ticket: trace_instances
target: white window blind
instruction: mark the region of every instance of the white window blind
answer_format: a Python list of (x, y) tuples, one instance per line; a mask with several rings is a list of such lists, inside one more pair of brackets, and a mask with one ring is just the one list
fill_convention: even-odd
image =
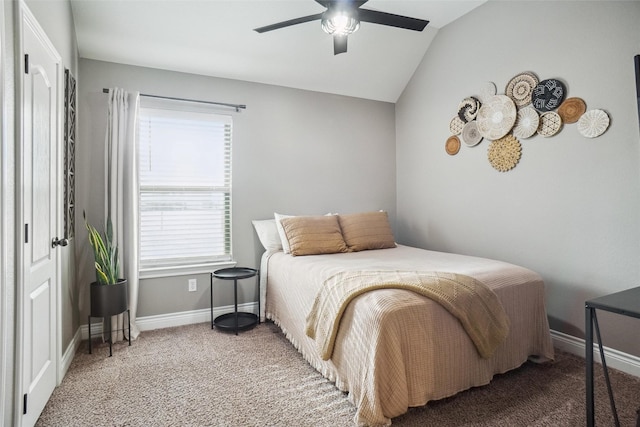
[(231, 159), (232, 121), (231, 117), (207, 111), (207, 106), (176, 101), (152, 99), (141, 97), (139, 117), (139, 192), (140, 270), (167, 267), (176, 267), (228, 261), (232, 259), (231, 246)]

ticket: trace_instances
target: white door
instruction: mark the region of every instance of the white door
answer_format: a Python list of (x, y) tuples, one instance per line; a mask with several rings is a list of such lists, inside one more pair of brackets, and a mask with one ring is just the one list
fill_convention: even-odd
[(59, 275), (58, 250), (52, 243), (58, 232), (58, 159), (57, 151), (60, 143), (59, 116), (60, 58), (42, 30), (21, 1), (21, 9), (23, 77), (22, 96), (21, 159), (21, 183), (23, 191), (21, 198), (21, 217), (23, 221), (23, 237), (21, 291), (22, 306), (21, 315), (21, 350), (19, 359), (21, 372), (21, 393), (19, 405), (22, 416), (20, 425), (33, 427), (57, 383), (57, 338), (57, 299)]

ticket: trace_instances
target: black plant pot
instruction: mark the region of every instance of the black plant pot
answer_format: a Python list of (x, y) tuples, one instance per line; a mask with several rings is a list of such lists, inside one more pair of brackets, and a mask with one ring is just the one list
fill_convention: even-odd
[(91, 317), (107, 317), (119, 314), (127, 310), (128, 306), (128, 283), (126, 279), (121, 279), (115, 284), (106, 285), (95, 282), (91, 283), (90, 288)]

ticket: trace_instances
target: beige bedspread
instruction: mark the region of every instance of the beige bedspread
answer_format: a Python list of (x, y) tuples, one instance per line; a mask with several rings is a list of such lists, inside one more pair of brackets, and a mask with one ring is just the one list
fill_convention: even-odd
[(306, 319), (306, 335), (316, 341), (322, 360), (328, 360), (332, 354), (340, 321), (345, 309), (352, 300), (363, 293), (379, 289), (404, 289), (415, 292), (437, 302), (460, 321), (464, 329), (474, 343), (481, 357), (490, 357), (504, 340), (509, 332), (508, 319), (500, 302), (494, 292), (485, 285), (470, 276), (445, 272), (369, 271), (345, 271), (332, 276), (324, 282), (315, 298), (314, 303)]
[[(472, 387), (488, 384), (493, 376), (518, 367), (530, 357), (538, 359), (553, 359), (553, 351), (545, 308), (544, 283), (539, 275), (528, 269), (494, 260), (429, 251), (403, 246), (397, 248), (340, 254), (295, 257), (279, 252), (265, 256), (261, 275), (266, 281), (266, 289), (262, 289), (266, 317), (274, 321), (310, 364), (344, 391), (348, 391), (350, 400), (357, 408), (356, 421), (358, 425), (389, 425), (390, 419), (405, 413), (411, 406), (421, 406), (430, 401), (450, 396)], [(488, 286), (498, 297), (509, 319), (510, 327), (508, 336), (491, 357), (483, 359), (457, 319), (437, 303), (412, 291), (400, 289), (381, 289), (359, 295), (345, 309), (336, 338), (331, 360), (323, 361), (314, 341), (305, 334), (305, 319), (322, 284), (328, 278), (341, 271), (372, 270), (445, 271), (471, 276)]]

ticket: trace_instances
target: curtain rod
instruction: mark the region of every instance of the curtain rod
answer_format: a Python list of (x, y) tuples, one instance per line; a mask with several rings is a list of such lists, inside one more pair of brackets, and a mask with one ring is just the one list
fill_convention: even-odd
[[(165, 99), (179, 101), (183, 101), (201, 103), (222, 106), (234, 108), (238, 113), (240, 109), (247, 109), (246, 105), (242, 104), (238, 104), (222, 103), (218, 102), (197, 100), (182, 98), (162, 96), (157, 95), (143, 94), (141, 92), (140, 96), (143, 96), (153, 98)], [(109, 89), (103, 87), (103, 93), (109, 93)]]

